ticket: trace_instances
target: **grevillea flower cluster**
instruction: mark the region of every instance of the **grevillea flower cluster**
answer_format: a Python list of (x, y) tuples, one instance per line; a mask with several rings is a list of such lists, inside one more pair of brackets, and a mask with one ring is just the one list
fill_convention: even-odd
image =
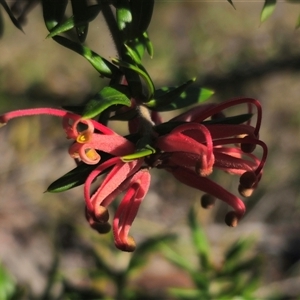
[[(245, 213), (245, 206), (242, 200), (214, 181), (212, 174), (217, 169), (240, 177), (238, 191), (242, 197), (249, 197), (258, 186), (267, 156), (267, 147), (259, 138), (262, 113), (260, 104), (257, 100), (249, 98), (234, 99), (218, 104), (202, 104), (214, 93), (208, 89), (197, 87), (192, 90), (187, 89), (195, 80), (195, 77), (178, 86), (157, 88), (141, 61), (145, 53), (153, 57), (153, 48), (147, 30), (151, 20), (155, 2), (154, 0), (143, 1), (139, 0), (57, 1), (46, 0), (40, 2), (46, 27), (49, 32), (47, 38), (80, 55), (97, 71), (100, 77), (109, 78), (109, 83), (88, 100), (83, 106), (60, 109), (48, 108), (26, 109), (9, 112), (0, 116), (0, 125), (18, 117), (46, 114), (61, 118), (63, 128), (70, 143), (68, 154), (77, 163), (75, 168), (51, 184), (46, 191), (61, 192), (83, 184), (85, 204), (85, 216), (91, 227), (100, 233), (104, 233), (110, 230), (109, 205), (123, 194), (113, 218), (112, 227), (116, 247), (124, 251), (133, 251), (136, 247), (134, 239), (129, 235), (130, 228), (149, 189), (151, 177), (150, 172), (153, 168), (161, 169), (170, 173), (179, 181), (191, 187), (204, 192), (201, 202), (203, 207), (211, 207), (216, 199), (223, 201), (233, 209), (224, 217), (228, 226), (235, 226)], [(88, 47), (85, 42), (90, 24), (99, 14), (103, 14), (117, 54), (109, 61)], [(14, 24), (20, 29), (31, 5), (37, 1), (13, 0), (11, 8), (4, 0), (0, 2)], [(120, 120), (128, 123), (129, 134), (123, 137), (108, 127), (112, 120)], [(182, 109), (188, 107), (194, 107), (165, 122), (161, 119), (160, 112)], [(243, 114), (232, 116), (226, 116), (226, 109), (244, 105), (248, 110)], [(103, 178), (95, 191), (92, 185), (99, 176)], [(251, 123), (253, 116), (256, 121), (252, 126)], [(73, 34), (65, 33), (73, 30)], [(67, 12), (72, 10), (72, 16)], [(259, 152), (255, 148), (262, 148)]]
[[(14, 118), (33, 115), (46, 114), (62, 118), (62, 125), (67, 137), (71, 142), (68, 151), (70, 155), (78, 164), (78, 168), (85, 166), (91, 166), (85, 178), (80, 178), (84, 186), (85, 212), (86, 218), (91, 227), (101, 233), (105, 233), (110, 229), (108, 207), (122, 193), (124, 194), (115, 213), (112, 223), (113, 234), (116, 247), (124, 251), (133, 251), (136, 247), (134, 239), (129, 235), (130, 228), (138, 212), (139, 206), (146, 196), (151, 180), (150, 172), (152, 168), (162, 169), (170, 173), (179, 181), (189, 186), (204, 192), (202, 199), (203, 207), (211, 206), (216, 198), (228, 204), (232, 209), (225, 217), (225, 222), (230, 226), (235, 226), (245, 213), (245, 206), (242, 200), (215, 182), (210, 175), (217, 169), (240, 177), (238, 190), (241, 196), (249, 198), (261, 179), (264, 165), (267, 157), (267, 147), (259, 138), (259, 134), (262, 115), (261, 106), (257, 100), (249, 98), (241, 98), (224, 102), (220, 104), (205, 104), (197, 106), (164, 123), (157, 112), (150, 113), (143, 105), (138, 106), (139, 116), (130, 120), (129, 125), (130, 134), (126, 136), (121, 136), (105, 125), (95, 120), (65, 110), (49, 108), (26, 109), (9, 112), (0, 116), (0, 123), (5, 124)], [(228, 118), (224, 113), (227, 108), (233, 107), (245, 104), (247, 108), (246, 114)], [(98, 176), (103, 176), (103, 180), (95, 191), (91, 192), (91, 185)], [(255, 156), (256, 146), (262, 149), (260, 157)], [(256, 121), (255, 125), (250, 125), (251, 115), (255, 115)], [(55, 184), (59, 186), (59, 179)], [(127, 108), (122, 112), (126, 114)]]

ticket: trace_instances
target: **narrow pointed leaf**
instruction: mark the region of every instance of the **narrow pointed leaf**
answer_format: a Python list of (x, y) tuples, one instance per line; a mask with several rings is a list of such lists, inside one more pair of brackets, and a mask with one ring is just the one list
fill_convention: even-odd
[(47, 188), (46, 192), (57, 193), (65, 191), (83, 184), (88, 176), (97, 165), (89, 165), (82, 163), (72, 170), (61, 177), (55, 181)]
[(84, 46), (78, 43), (72, 41), (64, 37), (60, 36), (54, 36), (53, 39), (60, 44), (65, 47), (68, 48), (81, 55), (89, 61), (92, 65), (102, 76), (110, 78), (119, 76), (120, 74), (120, 70), (115, 66), (105, 59), (87, 47)]
[(130, 39), (134, 39), (137, 38), (143, 34), (147, 29), (150, 23), (152, 16), (154, 5), (154, 0), (141, 0), (131, 0), (130, 3), (130, 8), (132, 15), (132, 27), (131, 25), (132, 30)]
[(254, 114), (242, 114), (240, 115), (227, 117), (214, 119), (203, 121), (202, 124), (239, 124), (245, 123), (246, 121), (250, 120), (253, 115)]
[(276, 0), (265, 0), (265, 2), (262, 10), (261, 13), (260, 21), (263, 22), (268, 18), (271, 16), (275, 9), (276, 4)]
[(140, 67), (141, 65), (141, 57), (138, 52), (137, 52), (132, 48), (125, 44), (126, 49), (127, 51), (127, 55), (129, 55), (135, 64)]
[(82, 16), (87, 14), (88, 7), (86, 2), (84, 1), (86, 0), (71, 0), (72, 10), (74, 18), (74, 20), (77, 36), (80, 42), (83, 43), (85, 40), (87, 35), (88, 29), (88, 20), (82, 20)]
[(10, 18), (12, 22), (17, 28), (23, 32), (24, 32), (20, 23), (14, 16), (10, 9), (5, 0), (0, 0), (0, 3), (3, 7), (6, 12)]
[(60, 23), (62, 22), (68, 2), (68, 0), (52, 1), (54, 0), (42, 0), (43, 15), (45, 24), (48, 30), (49, 31), (50, 31), (56, 26)]
[(235, 10), (236, 9), (232, 1), (233, 0), (227, 0), (232, 6)]
[(116, 105), (123, 105), (128, 106), (132, 105), (130, 100), (127, 96), (116, 89), (108, 86), (109, 87), (104, 87), (99, 93), (88, 102), (84, 110), (83, 114), (83, 118), (92, 118), (98, 115), (105, 110), (111, 106)]
[[(87, 7), (86, 10), (79, 15), (77, 16), (74, 15), (69, 18), (64, 22), (61, 24), (59, 24), (53, 28), (47, 36), (47, 38), (52, 38), (75, 27), (80, 31), (81, 29), (79, 28), (84, 27), (86, 27), (88, 22), (91, 22), (99, 13), (101, 9), (102, 8), (98, 5), (92, 5), (94, 6)], [(86, 34), (82, 32), (83, 36), (84, 35)]]
[(154, 51), (152, 42), (150, 40), (147, 32), (144, 32), (141, 38), (141, 40), (146, 48), (147, 51), (150, 57), (152, 58), (154, 54)]
[(206, 297), (208, 296), (206, 295), (204, 296), (203, 292), (199, 290), (194, 289), (176, 288), (170, 288), (169, 293), (177, 299), (193, 300), (198, 299), (210, 299)]
[(247, 238), (249, 239), (241, 239), (232, 244), (227, 250), (225, 254), (225, 260), (224, 258), (225, 263), (225, 267), (226, 269), (230, 269), (234, 267), (242, 258), (247, 252), (251, 247), (254, 243), (253, 239)]
[(171, 262), (180, 268), (190, 273), (194, 272), (195, 270), (194, 265), (190, 265), (192, 264), (183, 256), (176, 253), (170, 246), (166, 245), (164, 245), (162, 249), (162, 252), (165, 257)]
[(119, 30), (124, 31), (124, 30), (128, 31), (128, 27), (132, 21), (132, 15), (130, 9), (130, 5), (128, 0), (119, 0), (116, 4), (116, 17), (117, 23)]
[(186, 107), (194, 104), (198, 104), (203, 102), (210, 98), (214, 93), (214, 91), (204, 88), (197, 88), (193, 89), (190, 89), (186, 91), (185, 91), (176, 99), (171, 103), (168, 105), (160, 107), (154, 110), (161, 111), (169, 111)]
[(112, 59), (113, 63), (121, 67), (127, 68), (135, 72), (143, 78), (147, 86), (149, 94), (148, 98), (152, 98), (154, 94), (155, 89), (154, 87), (154, 83), (153, 83), (151, 78), (147, 72), (145, 72), (147, 71), (125, 61), (120, 60), (115, 58), (116, 59)]
[(197, 221), (196, 212), (194, 207), (192, 207), (189, 212), (188, 217), (189, 226), (191, 231), (194, 246), (196, 250), (198, 256), (200, 260), (201, 268), (202, 268), (207, 271), (210, 267), (209, 262), (209, 250), (210, 250), (206, 235), (204, 231), (200, 226), (200, 225)]
[(53, 28), (47, 36), (46, 38), (51, 38), (61, 33), (63, 33), (73, 28), (74, 28), (75, 24), (74, 16), (69, 17), (66, 21), (61, 24), (59, 24)]
[(143, 43), (140, 39), (136, 39), (132, 41), (129, 41), (126, 45), (125, 43), (125, 47), (127, 46), (135, 52), (134, 55), (137, 56), (137, 61), (141, 62), (143, 56), (145, 51), (145, 47)]
[(151, 58), (153, 57), (153, 52), (154, 52), (152, 43), (151, 42), (146, 32), (144, 32), (144, 34), (138, 38), (137, 38), (133, 40), (127, 41), (126, 45), (131, 48), (133, 52), (134, 51), (133, 55), (137, 57), (134, 60), (136, 63), (140, 65), (141, 63), (142, 58), (144, 54), (144, 53), (146, 49)]
[(224, 275), (231, 277), (232, 276), (237, 276), (237, 274), (239, 274), (250, 271), (248, 270), (250, 269), (259, 266), (259, 265), (261, 262), (260, 258), (258, 257), (254, 257), (244, 261), (240, 262), (240, 261), (235, 264), (236, 265), (231, 264), (230, 266), (224, 266), (224, 271), (223, 269)]
[(128, 162), (144, 157), (148, 156), (152, 154), (156, 153), (156, 150), (149, 145), (146, 145), (146, 147), (139, 150), (132, 154), (131, 154), (121, 157), (121, 160), (124, 162)]
[(171, 105), (186, 89), (186, 88), (194, 82), (196, 78), (194, 78), (177, 87), (163, 88), (156, 90), (154, 95), (154, 99), (148, 102), (147, 105), (149, 108), (154, 110), (157, 108), (165, 107)]
[(194, 104), (201, 103), (205, 101), (212, 96), (214, 92), (211, 90), (203, 88), (193, 88), (187, 89), (195, 80), (195, 78), (192, 79), (177, 87), (167, 87), (159, 89), (155, 91), (154, 99), (148, 102), (147, 105), (151, 110), (158, 111), (169, 111), (182, 108)]
[(154, 251), (158, 249), (162, 246), (169, 243), (174, 241), (176, 237), (175, 235), (171, 234), (166, 234), (164, 235), (157, 236), (150, 238), (146, 239), (145, 241), (139, 244), (134, 253), (132, 257), (128, 266), (128, 271), (132, 271), (144, 265), (147, 261), (147, 256), (153, 254)]

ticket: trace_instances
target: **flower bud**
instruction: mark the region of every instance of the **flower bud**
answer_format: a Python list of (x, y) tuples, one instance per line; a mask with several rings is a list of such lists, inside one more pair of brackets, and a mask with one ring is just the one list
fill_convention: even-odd
[[(256, 146), (256, 144), (252, 143), (242, 142), (240, 146), (242, 151), (245, 153), (251, 153), (255, 150)], [(243, 139), (247, 140), (248, 137), (249, 139), (249, 135), (246, 135)]]
[(100, 222), (90, 222), (90, 226), (99, 233), (101, 234), (105, 234), (109, 232), (111, 229), (111, 225), (107, 222), (104, 223)]
[(245, 188), (252, 188), (255, 184), (257, 180), (257, 177), (255, 173), (251, 171), (247, 171), (241, 175), (240, 180), (240, 185), (244, 187)]
[(121, 243), (123, 244), (116, 243), (116, 247), (121, 250), (127, 252), (133, 252), (136, 248), (136, 244), (134, 238), (130, 236), (128, 236), (127, 239), (126, 243)]
[(237, 212), (232, 211), (230, 212), (228, 212), (225, 217), (225, 222), (228, 226), (232, 227), (236, 227), (238, 225), (239, 219), (236, 213)]
[(103, 223), (107, 223), (109, 219), (109, 213), (107, 208), (103, 206), (99, 205), (100, 206), (96, 206), (94, 212), (95, 217), (98, 222)]
[(240, 195), (246, 198), (250, 197), (252, 194), (254, 190), (254, 188), (245, 188), (244, 186), (240, 185), (238, 186), (238, 190), (240, 194)]
[(239, 193), (244, 197), (250, 197), (252, 194), (254, 190), (254, 187), (257, 181), (257, 177), (255, 173), (251, 171), (246, 171), (248, 172), (243, 173), (240, 178), (240, 183), (238, 189)]
[(200, 202), (201, 200), (201, 205), (204, 209), (208, 209), (212, 208), (215, 204), (216, 200), (216, 198), (209, 194), (205, 194), (201, 197)]

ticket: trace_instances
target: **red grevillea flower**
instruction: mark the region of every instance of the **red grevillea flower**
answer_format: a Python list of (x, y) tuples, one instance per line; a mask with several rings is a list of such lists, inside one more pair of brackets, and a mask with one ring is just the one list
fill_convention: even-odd
[[(251, 195), (261, 178), (263, 168), (267, 155), (267, 147), (258, 137), (261, 120), (261, 107), (258, 101), (250, 98), (242, 98), (233, 100), (217, 105), (207, 105), (196, 107), (181, 115), (171, 120), (174, 121), (188, 121), (188, 122), (178, 126), (169, 133), (157, 138), (155, 147), (160, 149), (161, 153), (157, 167), (166, 169), (173, 174), (175, 178), (187, 185), (205, 192), (229, 204), (235, 211), (228, 213), (225, 219), (226, 223), (231, 226), (236, 226), (238, 221), (245, 214), (245, 206), (241, 199), (227, 191), (208, 177), (212, 173), (214, 168), (220, 169), (231, 174), (240, 175), (240, 180), (239, 191), (241, 195), (246, 197)], [(257, 108), (257, 117), (256, 126), (251, 126), (248, 121), (247, 124), (219, 124), (211, 122), (211, 124), (203, 122), (208, 118), (221, 114), (223, 110), (232, 106), (238, 105), (243, 103), (248, 104), (248, 112), (252, 114), (252, 104)], [(260, 146), (263, 151), (262, 158), (259, 159), (252, 153), (256, 146)]]
[[(53, 115), (63, 118), (63, 127), (69, 139), (73, 139), (74, 143), (69, 147), (69, 154), (74, 158), (79, 159), (87, 164), (96, 164), (100, 163), (90, 174), (86, 180), (84, 187), (84, 193), (86, 204), (86, 216), (92, 228), (102, 232), (109, 228), (108, 223), (109, 217), (107, 207), (120, 193), (126, 191), (125, 195), (121, 201), (119, 207), (116, 212), (113, 223), (113, 230), (116, 246), (123, 251), (133, 251), (135, 248), (135, 243), (132, 237), (128, 236), (129, 230), (138, 210), (140, 204), (147, 192), (150, 184), (150, 175), (147, 169), (142, 167), (144, 158), (134, 159), (124, 163), (121, 157), (131, 154), (135, 151), (135, 145), (123, 137), (117, 134), (107, 127), (93, 120), (88, 120), (82, 119), (80, 115), (67, 112), (62, 110), (49, 108), (39, 108), (37, 109), (27, 109), (10, 112), (0, 116), (0, 124), (5, 124), (11, 119), (18, 117), (43, 114)], [(100, 186), (94, 194), (90, 195), (90, 187), (95, 178), (110, 168), (111, 169), (104, 179)], [(110, 153), (113, 157), (101, 163), (101, 158), (97, 150)], [(78, 129), (83, 126), (82, 130)]]
[[(150, 182), (150, 174), (147, 168), (142, 168), (143, 159), (138, 159), (125, 163), (118, 157), (114, 157), (100, 165), (90, 173), (85, 183), (84, 189), (87, 209), (86, 212), (87, 219), (92, 227), (100, 232), (105, 228), (107, 228), (108, 216), (107, 208), (114, 199), (121, 193), (126, 191), (125, 195), (121, 201), (114, 217), (113, 226), (113, 231), (115, 239), (115, 243), (116, 247), (124, 251), (133, 251), (135, 248), (135, 243), (132, 237), (128, 236), (130, 227), (136, 216), (141, 202), (145, 196), (149, 188)], [(94, 194), (90, 195), (90, 187), (93, 180), (102, 172), (109, 167), (112, 167), (111, 171), (109, 172), (100, 186)]]
[[(234, 209), (226, 215), (225, 221), (228, 225), (235, 226), (245, 213), (245, 206), (242, 200), (225, 189), (215, 182), (209, 177), (216, 168), (231, 174), (240, 176), (239, 193), (245, 197), (250, 196), (260, 181), (267, 154), (267, 147), (259, 138), (259, 133), (262, 114), (261, 107), (258, 101), (250, 98), (240, 98), (218, 104), (207, 104), (196, 107), (170, 120), (172, 130), (166, 134), (160, 133), (160, 128), (168, 128), (169, 124), (165, 127), (160, 127), (161, 119), (157, 113), (151, 113), (143, 106), (138, 107), (139, 117), (129, 122), (130, 132), (135, 134), (136, 144), (119, 135), (109, 128), (94, 120), (84, 119), (79, 115), (62, 110), (49, 108), (42, 108), (13, 111), (0, 116), (0, 125), (6, 123), (11, 119), (24, 116), (44, 114), (57, 116), (63, 118), (63, 126), (68, 139), (74, 140), (68, 151), (71, 157), (95, 167), (85, 180), (84, 189), (84, 195), (86, 206), (86, 217), (91, 227), (101, 233), (106, 232), (110, 229), (108, 207), (120, 194), (124, 193), (113, 219), (113, 232), (116, 247), (124, 251), (134, 251), (135, 243), (129, 232), (131, 226), (137, 214), (139, 207), (149, 188), (150, 182), (150, 176), (149, 169), (153, 167), (162, 168), (172, 173), (174, 177), (183, 183), (206, 193), (203, 199), (204, 206), (209, 206), (213, 201), (206, 195), (210, 195), (225, 202)], [(225, 118), (223, 111), (228, 108), (237, 106), (241, 104), (246, 104), (248, 108), (248, 121), (243, 124), (238, 121), (230, 122), (230, 118)], [(91, 186), (97, 177), (106, 174), (96, 191), (91, 192)], [(254, 126), (250, 125), (250, 117), (254, 112), (252, 107), (256, 107), (256, 122)], [(262, 149), (262, 155), (259, 159), (254, 152), (257, 145)], [(104, 152), (110, 154), (110, 158), (102, 159), (100, 154)]]

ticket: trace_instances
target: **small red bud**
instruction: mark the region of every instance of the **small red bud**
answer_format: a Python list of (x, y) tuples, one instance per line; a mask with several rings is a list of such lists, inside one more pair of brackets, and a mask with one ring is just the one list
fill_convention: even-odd
[(108, 222), (104, 223), (97, 222), (94, 222), (90, 223), (91, 228), (92, 228), (97, 231), (97, 232), (101, 234), (105, 234), (109, 232), (111, 230), (111, 226)]
[[(241, 146), (240, 144), (241, 150), (245, 153), (252, 153), (255, 149), (256, 148), (256, 144), (253, 143), (241, 142)], [(246, 135), (243, 139), (248, 140), (246, 139), (250, 136)]]
[(246, 171), (248, 172), (243, 173), (240, 178), (240, 185), (244, 187), (245, 188), (252, 188), (255, 184), (257, 180), (257, 177), (255, 173), (250, 171)]
[(117, 244), (115, 244), (117, 248), (125, 252), (133, 252), (136, 248), (136, 244), (134, 238), (130, 236), (128, 236), (127, 239), (126, 243), (120, 244), (115, 243)]
[(104, 223), (108, 222), (109, 218), (109, 213), (107, 208), (103, 206), (99, 205), (100, 206), (95, 207), (94, 213), (95, 217), (96, 218), (98, 222), (102, 222)]
[(232, 212), (228, 212), (225, 217), (225, 222), (228, 226), (232, 227), (236, 227), (238, 225), (239, 219), (237, 215), (234, 211), (230, 211)]
[(205, 209), (209, 209), (213, 207), (215, 204), (216, 200), (217, 199), (209, 194), (204, 194), (201, 198), (200, 203), (201, 201), (201, 206)]

